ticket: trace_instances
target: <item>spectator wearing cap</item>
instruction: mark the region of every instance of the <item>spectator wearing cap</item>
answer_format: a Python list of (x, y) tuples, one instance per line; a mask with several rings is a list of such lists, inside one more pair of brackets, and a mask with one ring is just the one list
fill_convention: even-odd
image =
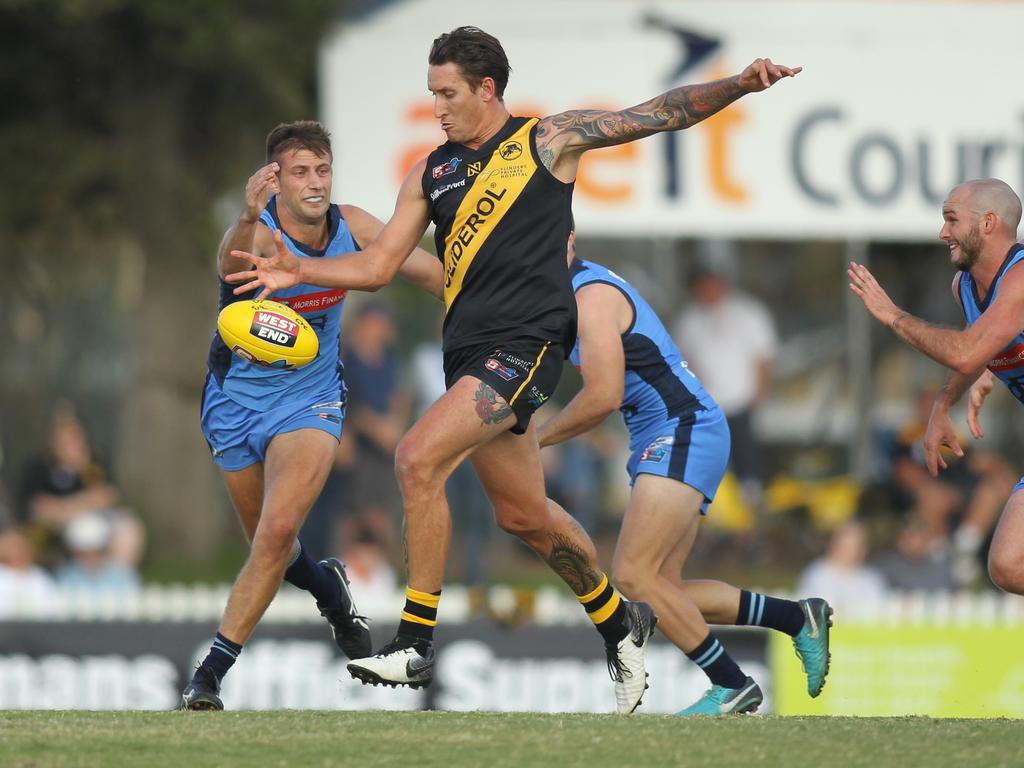
[(68, 559), (57, 571), (58, 584), (65, 589), (80, 591), (121, 592), (136, 590), (140, 585), (138, 573), (132, 568), (112, 557), (110, 547), (113, 536), (113, 525), (109, 518), (96, 512), (79, 515), (69, 523), (64, 532), (64, 543), (68, 553)]

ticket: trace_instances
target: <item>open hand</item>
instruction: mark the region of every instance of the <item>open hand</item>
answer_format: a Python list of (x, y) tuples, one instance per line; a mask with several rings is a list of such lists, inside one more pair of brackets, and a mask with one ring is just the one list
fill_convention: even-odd
[(232, 250), (231, 255), (254, 265), (255, 269), (228, 274), (224, 279), (230, 283), (242, 283), (232, 291), (236, 296), (259, 288), (263, 288), (255, 299), (262, 300), (274, 292), (300, 283), (300, 260), (283, 242), (280, 230), (274, 230), (275, 254), (265, 257), (257, 256), (246, 251)]
[(979, 416), (984, 400), (993, 390), (995, 376), (986, 369), (970, 388), (968, 402), (967, 422), (972, 436), (976, 439), (982, 438), (984, 434), (980, 425)]
[(907, 314), (894, 304), (888, 295), (868, 269), (864, 266), (855, 262), (851, 262), (848, 272), (850, 281), (849, 287), (863, 302), (865, 306), (872, 315), (882, 323), (891, 327), (896, 319)]
[(934, 408), (929, 420), (923, 441), (926, 465), (930, 474), (934, 477), (938, 475), (938, 468), (946, 469), (947, 465), (941, 454), (941, 449), (945, 447), (958, 457), (963, 457), (964, 452), (959, 443), (947, 410)]
[(793, 77), (802, 71), (802, 67), (791, 68), (786, 66), (773, 63), (770, 58), (757, 58), (739, 74), (739, 85), (748, 93), (764, 91), (779, 80), (785, 77)]

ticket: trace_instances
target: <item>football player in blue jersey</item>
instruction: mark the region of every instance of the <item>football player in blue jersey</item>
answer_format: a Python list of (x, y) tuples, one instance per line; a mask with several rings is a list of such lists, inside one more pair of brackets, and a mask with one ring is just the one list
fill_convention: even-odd
[[(851, 291), (860, 297), (868, 311), (906, 343), (950, 369), (945, 384), (935, 399), (923, 442), (927, 467), (933, 476), (948, 466), (941, 453), (944, 447), (960, 458), (964, 455), (950, 418), (950, 410), (969, 389), (968, 426), (975, 439), (984, 436), (978, 418), (983, 403), (998, 377), (1017, 400), (1024, 402), (1024, 268), (1017, 268), (1024, 259), (1024, 245), (1016, 240), (1022, 213), (1021, 200), (1008, 184), (995, 178), (964, 181), (950, 192), (942, 207), (943, 225), (938, 236), (948, 245), (951, 263), (956, 269), (951, 290), (966, 319), (964, 330), (937, 327), (897, 307), (865, 266), (852, 262), (848, 271)], [(989, 551), (988, 566), (991, 581), (1007, 592), (1024, 595), (1024, 478), (1015, 485), (999, 519)]]
[[(262, 367), (233, 354), (216, 333), (212, 342), (201, 416), (202, 429), (251, 547), (250, 554), (234, 585), (216, 639), (182, 695), (182, 709), (223, 709), (219, 685), (284, 580), (311, 593), (332, 629), (336, 643), (349, 658), (365, 657), (373, 651), (366, 621), (356, 610), (342, 563), (334, 557), (315, 563), (296, 537), (330, 470), (344, 417), (344, 386), (338, 357), (341, 309), (346, 292), (299, 284), (276, 293), (273, 298), (292, 307), (308, 321), (320, 338), (319, 355), (309, 364), (294, 370)], [(267, 138), (267, 164), (250, 176), (245, 188), (245, 206), (237, 222), (226, 232), (218, 250), (217, 267), (221, 279), (220, 307), (251, 296), (235, 296), (223, 276), (249, 266), (229, 254), (238, 248), (262, 255), (281, 245), (305, 260), (352, 252), (372, 242), (383, 224), (359, 207), (331, 204), (333, 170), (330, 136), (316, 121), (302, 121), (278, 126)], [(420, 273), (432, 276), (436, 258), (416, 248), (402, 268), (402, 274), (416, 283)]]
[(632, 490), (613, 559), (612, 580), (627, 598), (647, 602), (656, 610), (663, 633), (707, 674), (712, 685), (700, 700), (678, 714), (717, 715), (755, 711), (763, 699), (759, 686), (739, 669), (707, 624), (755, 624), (790, 634), (808, 677), (808, 691), (813, 697), (820, 693), (828, 671), (830, 608), (820, 597), (796, 602), (745, 591), (719, 581), (682, 579), (682, 569), (698, 532), (700, 515), (705, 514), (727, 468), (731, 439), (725, 416), (688, 367), (654, 310), (628, 282), (604, 267), (575, 257), (575, 232), (569, 237), (568, 256), (578, 310), (578, 340), (569, 358), (583, 376), (583, 387), (565, 407), (537, 429), (541, 447), (563, 442), (596, 426), (615, 410), (621, 411), (630, 434), (629, 472)]

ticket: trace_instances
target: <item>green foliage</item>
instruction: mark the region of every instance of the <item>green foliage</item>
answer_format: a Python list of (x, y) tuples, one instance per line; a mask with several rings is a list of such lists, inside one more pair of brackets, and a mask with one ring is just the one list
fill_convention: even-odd
[[(142, 0), (42, 0), (32, 3), (6, 3), (0, 10), (0, 46), (9, 65), (0, 69), (0, 90), (13, 113), (0, 124), (0, 139), (17, 192), (0, 211), (0, 228), (24, 235), (54, 219), (70, 216), (87, 220), (100, 232), (123, 225), (124, 208), (130, 204), (159, 205), (163, 196), (187, 191), (205, 202), (260, 158), (263, 138), (276, 121), (308, 117), (314, 112), (316, 47), (337, 3), (328, 0), (224, 2)], [(180, 165), (176, 189), (153, 187), (152, 165), (170, 154)]]
[[(69, 398), (94, 428), (93, 439), (114, 459), (127, 500), (151, 522), (204, 537), (201, 524), (213, 516), (195, 502), (178, 509), (182, 476), (198, 482), (188, 458), (202, 455), (204, 448), (194, 429), (216, 291), (212, 262), (221, 231), (214, 205), (228, 191), (239, 194), (250, 171), (262, 163), (265, 136), (278, 122), (315, 117), (316, 72), (319, 43), (335, 22), (338, 0), (302, 0), (286, 3), (267, 0), (0, 0), (0, 93), (4, 94), (0, 130), (7, 180), (0, 212), (0, 326), (10, 330), (0, 350), (0, 454), (6, 479), (13, 489), (24, 457), (41, 447), (50, 407), (57, 398)], [(159, 438), (130, 445), (123, 438), (146, 431)], [(150, 541), (156, 547), (172, 540), (159, 525)], [(175, 449), (159, 455), (159, 445), (191, 447), (198, 453)], [(214, 507), (213, 494), (199, 488), (194, 494)]]

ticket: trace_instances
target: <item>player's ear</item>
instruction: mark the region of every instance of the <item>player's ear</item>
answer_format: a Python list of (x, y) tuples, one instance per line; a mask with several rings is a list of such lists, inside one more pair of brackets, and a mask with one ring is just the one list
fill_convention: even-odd
[(487, 101), (493, 101), (496, 97), (496, 85), (494, 79), (490, 77), (484, 77), (479, 86), (479, 90), (482, 100)]

